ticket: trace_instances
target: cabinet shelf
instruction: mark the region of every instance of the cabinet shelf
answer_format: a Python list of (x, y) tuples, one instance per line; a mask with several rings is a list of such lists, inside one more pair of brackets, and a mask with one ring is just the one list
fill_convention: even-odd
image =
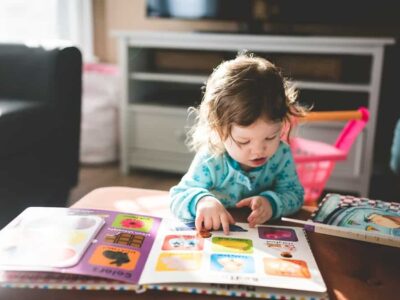
[(312, 82), (310, 81), (294, 81), (294, 85), (299, 89), (311, 89), (316, 90), (337, 91), (360, 92), (370, 92), (371, 88), (369, 85), (365, 84), (360, 84), (338, 83), (318, 82), (314, 81)]
[(128, 107), (128, 111), (133, 112), (155, 113), (160, 113), (158, 112), (167, 113), (178, 114), (182, 116), (186, 116), (187, 114), (187, 108), (182, 107), (180, 106), (170, 105), (166, 105), (162, 106), (153, 104), (143, 103), (139, 104), (135, 103), (136, 104), (130, 104)]
[(153, 72), (139, 72), (130, 74), (130, 79), (135, 80), (147, 81), (170, 82), (188, 83), (195, 84), (203, 84), (207, 80), (207, 76), (203, 75), (188, 74), (168, 73), (161, 72), (157, 73)]
[[(147, 81), (162, 82), (174, 82), (181, 83), (200, 84), (204, 84), (209, 76), (202, 75), (190, 74), (171, 73), (161, 72), (137, 72), (130, 74), (129, 78), (133, 80)], [(319, 81), (293, 81), (293, 82), (297, 88), (302, 89), (328, 90), (335, 91), (343, 91), (366, 92), (370, 92), (371, 87), (367, 84), (336, 83), (331, 82)]]

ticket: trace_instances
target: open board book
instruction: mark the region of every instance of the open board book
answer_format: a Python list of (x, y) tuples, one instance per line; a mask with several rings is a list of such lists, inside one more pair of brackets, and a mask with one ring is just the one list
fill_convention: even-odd
[(390, 202), (346, 195), (335, 194), (327, 194), (321, 202), (309, 221), (305, 221), (286, 218), (281, 218), (285, 221), (289, 221), (303, 224), (306, 230), (352, 239), (381, 244), (396, 247), (400, 247), (400, 203)]
[(197, 235), (193, 223), (182, 223), (175, 220), (137, 214), (88, 209), (30, 207), (24, 211), (0, 232), (0, 284), (4, 287), (20, 287), (131, 290), (140, 291), (148, 289), (158, 289), (196, 293), (265, 298), (291, 297), (295, 299), (327, 299), (326, 287), (310, 248), (303, 229), (296, 227), (272, 226), (259, 226), (251, 229), (244, 222), (231, 225), (231, 233), (227, 236), (221, 231), (213, 231), (211, 237), (203, 238)]

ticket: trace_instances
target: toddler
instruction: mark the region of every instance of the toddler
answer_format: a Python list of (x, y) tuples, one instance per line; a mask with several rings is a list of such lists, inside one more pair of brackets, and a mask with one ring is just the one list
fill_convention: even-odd
[(303, 204), (304, 190), (299, 182), (290, 148), (284, 141), (290, 133), (290, 118), (305, 115), (305, 109), (296, 102), (296, 92), (283, 77), (275, 65), (265, 59), (247, 54), (241, 54), (234, 59), (222, 63), (213, 71), (206, 84), (204, 96), (198, 109), (191, 108), (197, 113), (197, 120), (190, 133), (189, 146), (197, 153), (188, 171), (177, 185), (171, 188), (170, 192), (172, 213), (183, 221), (195, 221), (196, 230), (218, 230), (221, 226), (225, 234), (229, 234), (229, 225), (236, 222), (226, 208), (239, 207), (249, 207), (252, 211), (247, 219), (250, 227), (296, 212)]

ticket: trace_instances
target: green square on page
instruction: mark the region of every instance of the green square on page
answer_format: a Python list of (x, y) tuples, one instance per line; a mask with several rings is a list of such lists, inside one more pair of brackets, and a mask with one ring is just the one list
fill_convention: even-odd
[(149, 233), (153, 225), (153, 218), (149, 217), (129, 214), (118, 214), (115, 218), (112, 224), (113, 227), (123, 229), (131, 230), (135, 231)]

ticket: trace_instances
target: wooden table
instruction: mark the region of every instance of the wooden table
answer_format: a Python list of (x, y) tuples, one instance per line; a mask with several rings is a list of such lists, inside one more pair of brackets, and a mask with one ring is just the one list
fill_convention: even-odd
[[(308, 233), (309, 240), (314, 255), (323, 277), (328, 287), (328, 291), (330, 299), (397, 299), (400, 294), (400, 252), (399, 248), (384, 246), (313, 233)], [(163, 217), (170, 217), (168, 192), (155, 190), (149, 190), (120, 187), (108, 187), (94, 190), (76, 203), (71, 207), (78, 208), (95, 208), (147, 214)], [(126, 299), (190, 299), (222, 299), (226, 297), (218, 296), (190, 295), (183, 293), (148, 291), (142, 294), (131, 294), (134, 292), (98, 291), (59, 290), (14, 289), (0, 288), (0, 299), (38, 299), (42, 300), (51, 299), (65, 300), (76, 299), (94, 299), (98, 300), (107, 299), (119, 300)], [(244, 222), (249, 211), (245, 209), (231, 211), (238, 221)], [(305, 219), (310, 215), (310, 208), (305, 207), (294, 217)], [(294, 226), (277, 220), (274, 224)]]

